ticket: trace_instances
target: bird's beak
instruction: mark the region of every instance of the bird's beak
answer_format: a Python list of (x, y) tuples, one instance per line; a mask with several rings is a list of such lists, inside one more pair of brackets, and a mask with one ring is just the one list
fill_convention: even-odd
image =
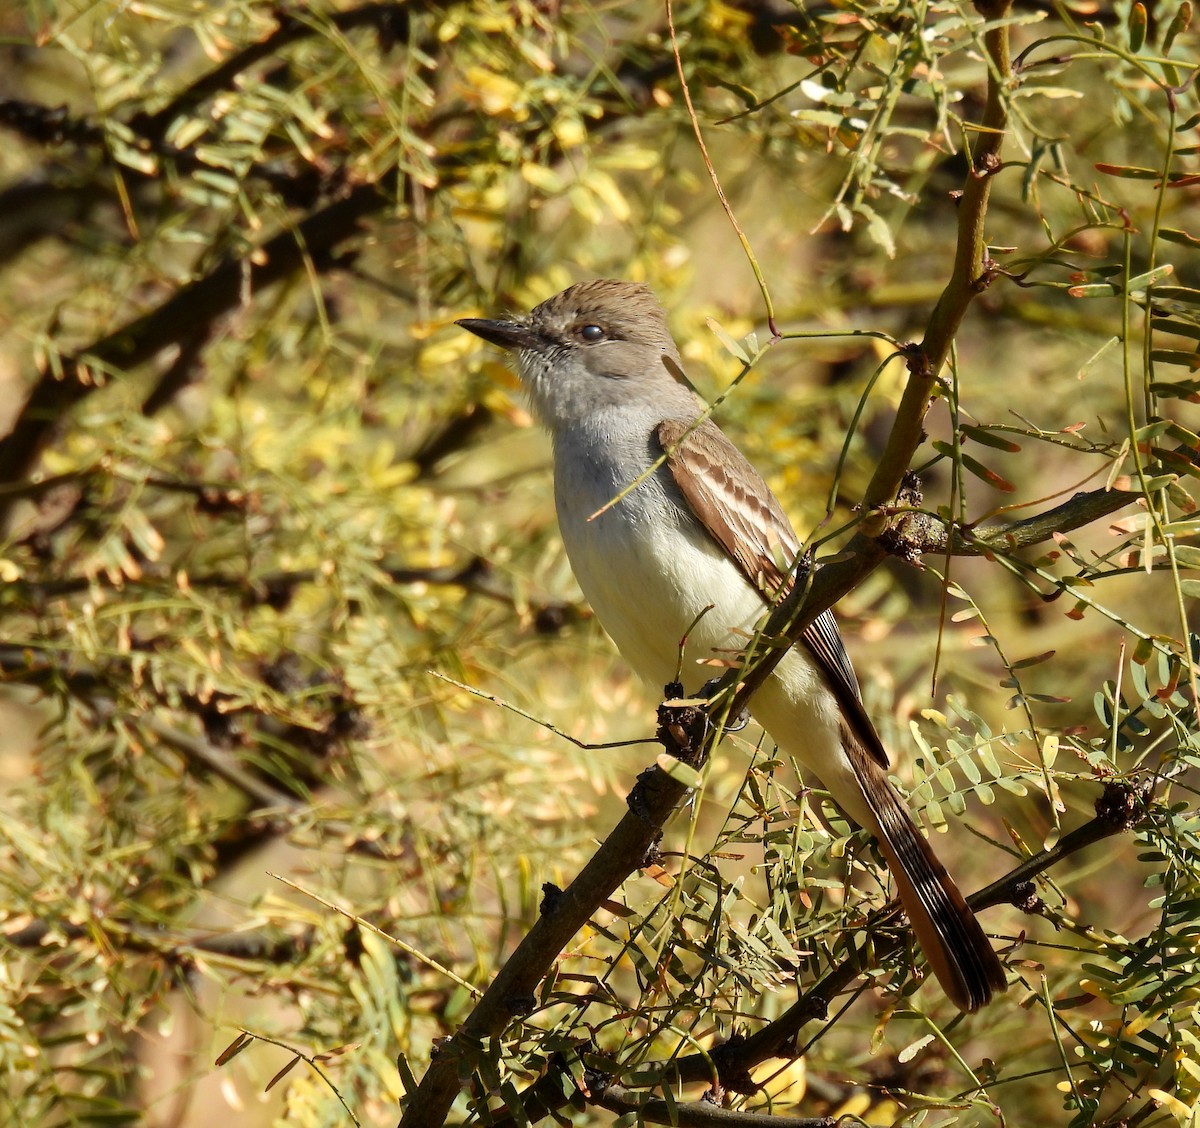
[(505, 349), (525, 349), (537, 347), (541, 342), (542, 338), (522, 322), (516, 321), (469, 318), (457, 319), (456, 324), (487, 341)]

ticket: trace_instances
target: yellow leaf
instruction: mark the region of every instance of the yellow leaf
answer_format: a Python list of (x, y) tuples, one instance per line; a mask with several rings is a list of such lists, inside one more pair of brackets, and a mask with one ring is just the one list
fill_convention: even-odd
[(1156, 1101), (1174, 1115), (1180, 1124), (1189, 1125), (1194, 1125), (1196, 1121), (1197, 1110), (1162, 1089), (1148, 1089), (1148, 1096)]
[(480, 66), (468, 68), (465, 74), (466, 83), (462, 91), (463, 97), (467, 102), (480, 108), (486, 113), (493, 115), (509, 115), (520, 121), (529, 115), (525, 102), (523, 88), (519, 83)]
[(521, 176), (528, 183), (543, 193), (550, 195), (561, 193), (563, 187), (563, 181), (560, 175), (549, 167), (532, 162), (525, 162), (521, 168)]
[(621, 222), (627, 222), (631, 215), (631, 209), (624, 196), (611, 176), (603, 171), (592, 168), (584, 179), (584, 184), (606, 206), (612, 217)]
[(579, 146), (586, 139), (587, 133), (583, 123), (576, 117), (564, 116), (559, 118), (554, 122), (553, 129), (555, 137), (560, 147), (565, 150)]

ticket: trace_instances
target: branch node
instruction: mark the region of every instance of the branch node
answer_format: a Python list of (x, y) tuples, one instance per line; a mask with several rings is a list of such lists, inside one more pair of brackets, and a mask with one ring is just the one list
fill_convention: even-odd
[(1136, 784), (1114, 781), (1109, 781), (1095, 804), (1096, 815), (1111, 833), (1130, 830), (1139, 822), (1145, 813), (1150, 790), (1147, 784)]
[(897, 508), (903, 510), (893, 522), (876, 537), (877, 543), (889, 555), (897, 557), (912, 565), (920, 567), (920, 558), (935, 531), (940, 531), (940, 523), (930, 515), (912, 511), (919, 508), (923, 500), (920, 478), (910, 470), (904, 476), (896, 501), (896, 506), (889, 511), (895, 513)]
[(632, 814), (643, 822), (652, 833), (641, 859), (636, 864), (636, 868), (644, 868), (655, 863), (659, 858), (658, 845), (662, 838), (662, 831), (655, 813), (656, 805), (653, 800), (653, 792), (662, 786), (663, 780), (667, 778), (657, 766), (652, 766), (640, 772), (627, 797), (627, 805)]
[(1034, 881), (1025, 881), (1017, 884), (1013, 889), (1010, 903), (1021, 912), (1032, 915), (1040, 914), (1045, 904), (1037, 894)]
[(973, 167), (972, 174), (981, 179), (996, 175), (1004, 165), (995, 149), (988, 149), (981, 153), (978, 160)]
[(505, 1006), (511, 1016), (516, 1017), (521, 1017), (529, 1014), (535, 1009), (537, 1002), (536, 996), (523, 994), (509, 997), (505, 999)]
[[(907, 342), (900, 351), (906, 362), (906, 366), (911, 375), (920, 379), (932, 379), (934, 374), (932, 362), (928, 353), (919, 342)], [(958, 192), (958, 199), (962, 196), (962, 192)], [(954, 199), (954, 192), (950, 194)]]
[(657, 866), (661, 867), (665, 858), (659, 848), (663, 836), (660, 831), (647, 847), (638, 868), (644, 870)]
[(668, 753), (689, 766), (698, 767), (702, 765), (705, 752), (705, 741), (710, 725), (707, 709), (696, 704), (665, 700), (658, 706), (656, 738)]
[(743, 1095), (752, 1095), (759, 1091), (760, 1087), (754, 1080), (742, 1060), (742, 1049), (746, 1041), (745, 1037), (735, 1033), (727, 1042), (714, 1048), (711, 1053), (712, 1062), (716, 1067), (720, 1085), (727, 1091)]
[(585, 1096), (594, 1101), (602, 1097), (614, 1080), (614, 1075), (592, 1067), (585, 1067), (583, 1074), (582, 1083), (580, 1087)]

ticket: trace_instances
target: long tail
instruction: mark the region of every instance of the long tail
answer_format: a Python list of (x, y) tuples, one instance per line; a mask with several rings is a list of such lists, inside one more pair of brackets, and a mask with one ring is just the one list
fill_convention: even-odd
[(853, 763), (867, 803), (874, 818), (879, 845), (895, 881), (901, 901), (926, 958), (948, 998), (963, 1011), (972, 1012), (987, 1004), (994, 993), (1006, 989), (1006, 978), (998, 958), (970, 908), (880, 767), (853, 739), (845, 739), (844, 746)]

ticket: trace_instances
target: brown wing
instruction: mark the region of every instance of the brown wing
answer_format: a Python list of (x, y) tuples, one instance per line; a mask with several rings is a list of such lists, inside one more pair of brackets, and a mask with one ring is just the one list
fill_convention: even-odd
[[(766, 600), (772, 600), (792, 587), (793, 577), (788, 569), (800, 551), (799, 541), (777, 499), (755, 469), (710, 418), (692, 428), (694, 420), (663, 420), (654, 433), (667, 458), (667, 466), (689, 509)], [(886, 768), (890, 759), (862, 705), (858, 683), (832, 613), (826, 610), (800, 636), (824, 672), (850, 726), (870, 755)]]
[(688, 433), (691, 423), (683, 420), (665, 420), (656, 427), (657, 439), (667, 455), (667, 465), (693, 513), (760, 592), (770, 599), (791, 583), (786, 569), (799, 552), (799, 542), (778, 502), (757, 472), (711, 419), (705, 420)]

